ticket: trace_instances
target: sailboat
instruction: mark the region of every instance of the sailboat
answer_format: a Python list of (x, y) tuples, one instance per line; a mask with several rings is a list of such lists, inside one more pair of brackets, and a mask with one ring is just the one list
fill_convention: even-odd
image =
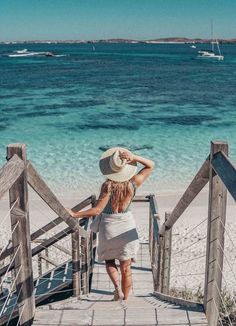
[[(213, 23), (211, 23), (211, 44), (212, 48), (211, 51), (207, 50), (202, 50), (198, 51), (198, 58), (206, 59), (223, 60), (224, 60), (224, 56), (221, 53), (219, 43), (217, 39), (213, 39)], [(215, 44), (218, 51), (218, 54), (216, 53), (215, 52)]]

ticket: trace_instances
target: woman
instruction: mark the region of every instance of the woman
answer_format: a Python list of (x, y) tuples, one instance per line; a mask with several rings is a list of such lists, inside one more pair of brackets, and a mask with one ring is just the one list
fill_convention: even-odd
[[(102, 185), (99, 197), (95, 207), (87, 210), (76, 212), (69, 210), (70, 214), (75, 218), (90, 217), (100, 214), (100, 219), (97, 254), (99, 262), (105, 260), (107, 272), (115, 288), (114, 295), (114, 300), (127, 300), (132, 285), (131, 262), (135, 261), (138, 249), (139, 243), (134, 217), (129, 209), (132, 200), (135, 195), (136, 188), (141, 186), (144, 181), (150, 174), (154, 167), (154, 162), (148, 159), (136, 155), (124, 148), (120, 147), (113, 147), (104, 152), (100, 160), (99, 164), (101, 172), (107, 179)], [(121, 287), (119, 280), (119, 274), (115, 259), (119, 260), (121, 275)], [(137, 162), (145, 166), (136, 174), (137, 170)]]

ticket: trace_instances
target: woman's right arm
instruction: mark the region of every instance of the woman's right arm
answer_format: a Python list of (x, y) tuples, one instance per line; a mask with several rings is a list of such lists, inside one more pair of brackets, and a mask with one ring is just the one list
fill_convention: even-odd
[(120, 157), (123, 158), (127, 159), (128, 162), (133, 163), (131, 162), (136, 162), (140, 163), (145, 166), (132, 178), (132, 179), (138, 187), (139, 186), (147, 179), (147, 178), (151, 173), (154, 168), (155, 164), (152, 160), (136, 155), (128, 151), (120, 154)]
[(110, 194), (106, 191), (104, 191), (105, 187), (103, 182), (98, 200), (97, 201), (95, 207), (90, 208), (86, 210), (77, 211), (75, 212), (70, 209), (67, 209), (71, 216), (75, 218), (93, 217), (94, 216), (99, 215), (103, 211), (107, 204), (109, 200)]

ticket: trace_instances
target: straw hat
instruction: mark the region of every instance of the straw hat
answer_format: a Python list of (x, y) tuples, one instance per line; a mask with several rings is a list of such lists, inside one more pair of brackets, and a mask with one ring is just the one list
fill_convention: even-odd
[(119, 156), (119, 151), (123, 152), (128, 150), (126, 148), (120, 147), (114, 147), (105, 151), (102, 155), (99, 162), (99, 166), (102, 173), (107, 178), (111, 180), (119, 182), (123, 182), (128, 180), (130, 179), (136, 174), (137, 170), (137, 163), (135, 162), (129, 163), (128, 164), (126, 160), (122, 160)]

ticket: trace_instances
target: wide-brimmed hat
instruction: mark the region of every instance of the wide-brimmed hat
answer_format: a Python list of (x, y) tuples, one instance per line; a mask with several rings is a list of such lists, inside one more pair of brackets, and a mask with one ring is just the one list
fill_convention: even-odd
[(137, 170), (137, 163), (135, 162), (129, 162), (128, 164), (126, 160), (122, 160), (119, 156), (119, 151), (122, 152), (127, 151), (127, 149), (122, 147), (112, 147), (104, 152), (101, 157), (99, 162), (99, 166), (102, 173), (105, 177), (111, 180), (119, 182), (123, 182), (128, 180), (130, 179), (136, 174)]

